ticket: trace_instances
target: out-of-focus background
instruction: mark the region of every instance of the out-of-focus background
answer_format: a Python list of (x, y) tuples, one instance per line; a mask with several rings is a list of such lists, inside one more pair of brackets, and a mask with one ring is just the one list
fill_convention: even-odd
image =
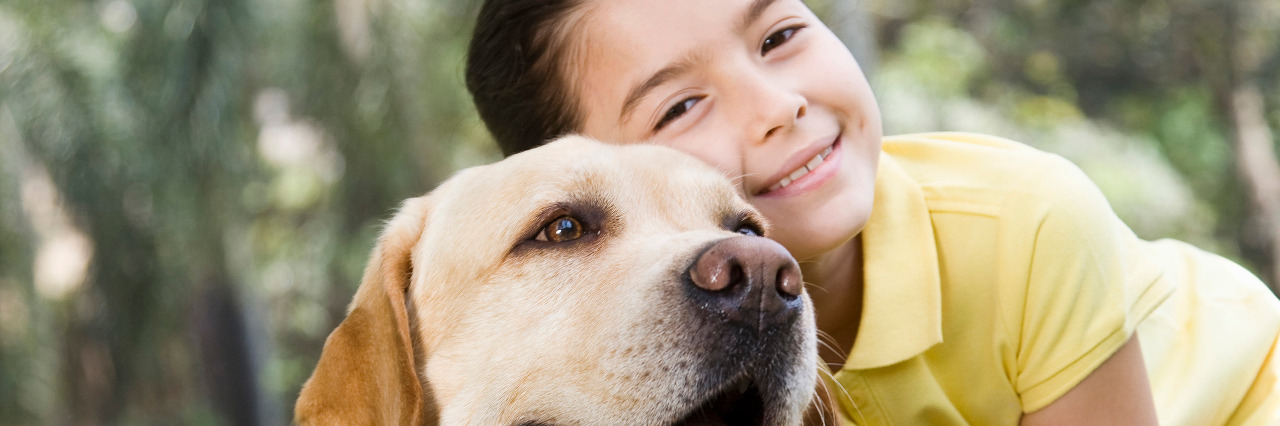
[[(0, 5), (0, 424), (286, 424), (299, 388), (314, 366), (325, 337), (342, 318), (380, 224), (401, 199), (423, 193), (458, 168), (499, 158), (463, 87), (463, 56), (477, 5), (464, 0), (1, 0)], [(1144, 238), (1181, 238), (1238, 261), (1275, 286), (1280, 235), (1280, 167), (1276, 152), (1280, 109), (1280, 2), (1268, 0), (815, 0), (810, 3), (846, 41), (867, 70), (881, 103), (887, 133), (964, 129), (1010, 137), (1073, 159), (1101, 186), (1121, 216)]]

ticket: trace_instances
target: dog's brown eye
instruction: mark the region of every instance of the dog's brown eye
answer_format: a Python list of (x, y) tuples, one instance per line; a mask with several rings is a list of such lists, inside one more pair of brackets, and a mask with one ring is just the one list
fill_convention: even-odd
[(565, 242), (575, 240), (583, 236), (584, 232), (583, 227), (578, 220), (570, 216), (560, 216), (546, 225), (538, 236), (536, 240), (554, 242)]
[(755, 226), (751, 224), (743, 224), (735, 231), (741, 234), (749, 236), (761, 236), (762, 232)]

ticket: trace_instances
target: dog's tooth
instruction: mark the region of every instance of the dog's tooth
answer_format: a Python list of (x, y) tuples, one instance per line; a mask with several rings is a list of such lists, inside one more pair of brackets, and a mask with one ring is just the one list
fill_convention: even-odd
[(779, 183), (780, 188), (784, 188), (789, 185), (792, 181), (793, 180), (788, 177), (784, 177)]
[(821, 153), (821, 155), (824, 159), (833, 151), (833, 147), (829, 146)]
[(815, 169), (818, 165), (822, 163), (823, 159), (822, 155), (817, 155), (804, 166), (810, 170)]
[(808, 173), (809, 170), (803, 166), (798, 169), (792, 172), (788, 177), (792, 181), (794, 181), (800, 177)]

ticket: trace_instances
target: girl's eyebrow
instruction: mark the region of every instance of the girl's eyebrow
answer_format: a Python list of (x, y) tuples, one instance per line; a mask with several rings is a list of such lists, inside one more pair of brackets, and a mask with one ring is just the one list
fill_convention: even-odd
[[(683, 57), (658, 71), (641, 83), (636, 85), (629, 91), (620, 111), (619, 122), (627, 121), (641, 99), (654, 89), (675, 77), (688, 71), (700, 59), (698, 53), (694, 52)], [(739, 19), (738, 23), (737, 32), (742, 33), (753, 23), (758, 20), (769, 7), (778, 0), (754, 0)]]
[(687, 54), (658, 71), (641, 83), (634, 86), (629, 92), (621, 109), (619, 121), (626, 121), (633, 112), (641, 99), (654, 89), (666, 82), (686, 72), (701, 60), (701, 55), (696, 51)]
[(777, 1), (775, 0), (754, 0), (753, 2), (747, 10), (742, 16), (739, 21), (738, 28), (739, 32), (743, 32), (753, 23), (760, 18), (765, 10), (774, 3)]

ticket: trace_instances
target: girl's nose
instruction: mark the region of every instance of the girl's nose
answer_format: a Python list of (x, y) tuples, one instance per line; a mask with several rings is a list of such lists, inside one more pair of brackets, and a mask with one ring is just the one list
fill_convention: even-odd
[(752, 130), (749, 135), (755, 142), (765, 143), (779, 135), (787, 133), (807, 111), (807, 99), (792, 85), (783, 79), (762, 73), (758, 73), (744, 79), (744, 93), (748, 95), (745, 107), (754, 113), (749, 115), (748, 128)]
[(803, 116), (806, 111), (806, 106), (801, 97), (798, 108), (793, 108), (796, 112), (786, 119), (789, 110), (784, 108), (780, 108), (778, 116), (781, 120), (777, 120), (777, 125), (767, 130), (764, 134), (763, 140), (766, 141), (772, 137), (776, 133), (785, 129), (788, 129), (795, 124), (795, 121)]

